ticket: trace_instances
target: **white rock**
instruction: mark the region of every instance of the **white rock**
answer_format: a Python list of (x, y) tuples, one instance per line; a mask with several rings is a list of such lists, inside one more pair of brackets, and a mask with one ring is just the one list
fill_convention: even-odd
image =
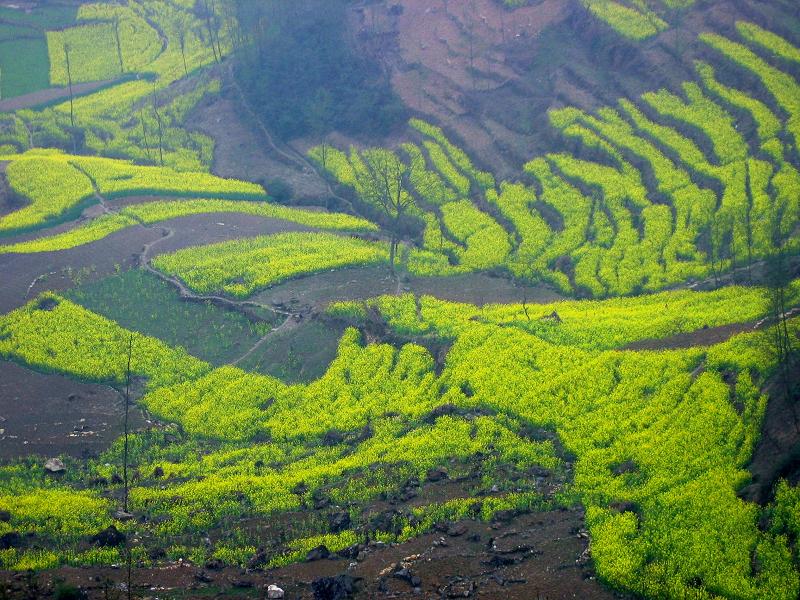
[(64, 464), (60, 459), (56, 458), (50, 458), (45, 462), (44, 467), (45, 470), (52, 473), (58, 473), (63, 472), (67, 469)]
[(267, 594), (267, 599), (280, 599), (284, 598), (284, 590), (274, 584), (268, 585)]

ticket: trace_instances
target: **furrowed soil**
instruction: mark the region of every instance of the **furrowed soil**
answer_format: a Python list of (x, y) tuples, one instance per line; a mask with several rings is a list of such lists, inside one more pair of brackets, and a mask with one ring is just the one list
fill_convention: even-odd
[[(432, 532), (398, 545), (369, 545), (364, 560), (358, 562), (341, 557), (302, 563), (268, 571), (235, 569), (176, 562), (157, 568), (137, 568), (132, 571), (131, 588), (136, 598), (182, 599), (187, 598), (264, 598), (266, 586), (276, 584), (286, 591), (285, 599), (314, 599), (312, 583), (319, 578), (346, 575), (356, 580), (354, 598), (442, 598), (473, 597), (517, 600), (608, 599), (624, 597), (606, 588), (595, 579), (588, 554), (588, 539), (583, 528), (583, 512), (577, 509), (526, 514), (503, 522), (486, 523), (466, 521), (463, 528)], [(52, 597), (56, 580), (82, 588), (90, 599), (123, 598), (128, 576), (123, 565), (119, 568), (61, 568), (29, 578), (26, 574), (6, 574), (10, 597)], [(419, 578), (417, 589), (406, 578), (393, 575), (406, 565), (411, 577)]]

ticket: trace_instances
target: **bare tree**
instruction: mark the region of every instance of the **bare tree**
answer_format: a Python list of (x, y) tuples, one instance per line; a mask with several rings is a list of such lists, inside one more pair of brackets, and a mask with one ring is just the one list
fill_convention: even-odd
[(144, 116), (144, 111), (143, 106), (140, 110), (140, 123), (141, 121), (143, 140), (144, 144), (144, 148), (148, 158), (148, 160), (152, 160), (150, 153), (149, 143), (148, 143), (146, 127)]
[(214, 38), (211, 11), (207, 0), (196, 0), (194, 10), (197, 17), (205, 20), (206, 26), (208, 31), (209, 39), (214, 57), (215, 62), (219, 63), (221, 58), (217, 53), (217, 49)]
[(152, 105), (153, 109), (156, 119), (158, 128), (159, 140), (159, 153), (160, 165), (163, 166), (164, 164), (163, 149), (163, 126), (161, 117), (158, 111), (155, 83), (154, 84), (152, 98)]
[(793, 348), (788, 326), (788, 302), (789, 290), (792, 280), (785, 249), (781, 243), (765, 262), (766, 285), (769, 295), (770, 316), (773, 323), (771, 334), (771, 341), (778, 365), (778, 373), (786, 399), (790, 399), (791, 391), (791, 382), (795, 359), (795, 353)]
[(323, 140), (319, 146), (320, 152), (320, 157), (323, 169), (327, 169), (327, 159), (329, 148), (329, 144)]
[(406, 165), (392, 152), (382, 149), (369, 149), (362, 153), (363, 162), (356, 168), (357, 188), (360, 194), (365, 201), (381, 210), (386, 216), (391, 237), (390, 246), (390, 268), (394, 274), (394, 266), (397, 249), (402, 231), (403, 218), (414, 203), (413, 197), (406, 188)]
[(119, 17), (117, 16), (113, 21), (117, 53), (120, 70), (121, 74), (125, 72), (121, 44), (119, 29)]
[(71, 73), (70, 54), (70, 47), (69, 43), (65, 42), (64, 45), (64, 49), (67, 73), (68, 77), (68, 81), (70, 100), (70, 113), (71, 125), (74, 129), (75, 126), (74, 115), (74, 98), (73, 93)]
[(129, 339), (128, 350), (126, 374), (125, 404), (124, 419), (124, 437), (123, 460), (123, 475), (124, 489), (123, 510), (126, 514), (128, 510), (129, 484), (128, 477), (129, 443), (129, 418), (130, 396), (131, 368), (133, 334), (131, 334)]
[(182, 57), (185, 74), (188, 77), (188, 70), (185, 53), (186, 35), (186, 31), (184, 27), (180, 27), (178, 31), (178, 39)]

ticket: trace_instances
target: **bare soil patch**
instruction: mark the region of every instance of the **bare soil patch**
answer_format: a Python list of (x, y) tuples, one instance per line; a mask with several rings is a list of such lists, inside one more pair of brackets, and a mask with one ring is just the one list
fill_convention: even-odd
[[(228, 568), (212, 570), (186, 563), (172, 563), (159, 568), (133, 569), (132, 588), (136, 597), (183, 598), (223, 597), (264, 598), (266, 585), (275, 583), (285, 590), (287, 599), (313, 599), (312, 583), (319, 578), (346, 574), (356, 579), (355, 599), (468, 597), (461, 590), (470, 590), (469, 597), (516, 600), (589, 598), (608, 599), (624, 597), (607, 589), (595, 579), (587, 556), (588, 540), (583, 532), (583, 514), (581, 510), (565, 510), (530, 514), (491, 524), (468, 521), (457, 537), (436, 531), (402, 544), (391, 546), (372, 546), (362, 562), (338, 557), (298, 564), (265, 572)], [(51, 596), (55, 580), (61, 579), (82, 588), (91, 599), (106, 598), (107, 587), (113, 594), (126, 579), (125, 569), (71, 568), (66, 567), (33, 575), (4, 573), (11, 598), (23, 598), (33, 590), (41, 597)], [(404, 561), (409, 565), (409, 572), (420, 580), (417, 591), (407, 580), (393, 575)]]
[[(69, 99), (70, 92), (68, 88), (54, 87), (2, 100), (0, 100), (0, 112), (9, 112), (34, 107), (61, 99)], [(83, 83), (73, 84), (72, 88), (74, 97), (92, 92), (112, 82), (109, 81), (97, 81)]]
[(551, 303), (565, 298), (553, 289), (543, 284), (530, 285), (483, 273), (473, 273), (448, 277), (413, 278), (404, 286), (418, 295), (430, 295), (445, 300), (475, 304), (479, 306), (491, 303), (520, 303), (524, 301), (531, 303)]
[[(11, 362), (0, 361), (0, 459), (11, 459), (34, 454), (49, 457), (64, 454), (80, 458), (97, 455), (122, 434), (123, 398), (109, 386), (83, 383), (58, 375), (37, 373)], [(145, 421), (138, 410), (133, 410), (131, 414), (131, 425), (134, 429), (144, 425)]]
[(275, 285), (253, 297), (254, 301), (264, 304), (284, 305), (293, 309), (306, 310), (322, 310), (332, 302), (354, 300), (361, 300), (378, 296), (395, 293), (397, 285), (387, 267), (367, 267), (344, 269), (321, 273)]
[(259, 128), (245, 121), (245, 112), (232, 97), (233, 93), (227, 93), (200, 104), (194, 109), (189, 119), (192, 129), (199, 131), (213, 138), (215, 142), (214, 161), (212, 167), (213, 173), (220, 176), (258, 182), (268, 182), (272, 179), (281, 179), (292, 187), (296, 199), (301, 200), (311, 199), (324, 202), (328, 194), (324, 181), (312, 170), (300, 170), (297, 164), (288, 161), (270, 150), (270, 146), (259, 132)]
[(175, 251), (186, 247), (211, 244), (230, 240), (291, 231), (314, 231), (313, 229), (294, 223), (273, 219), (267, 219), (257, 216), (233, 213), (214, 213), (212, 214), (186, 216), (153, 225), (153, 231), (159, 232), (171, 229), (175, 232), (173, 236), (156, 246), (157, 250), (150, 256)]
[(715, 327), (711, 327), (691, 332), (682, 333), (659, 339), (640, 340), (627, 345), (622, 349), (629, 350), (664, 350), (681, 349), (702, 346), (708, 346), (724, 342), (737, 334), (754, 330), (756, 323), (750, 322), (748, 323), (738, 323)]
[(113, 234), (105, 239), (83, 246), (64, 251), (21, 255), (15, 254), (0, 255), (0, 273), (2, 277), (0, 288), (0, 312), (4, 313), (19, 307), (43, 291), (47, 290), (60, 291), (73, 286), (77, 280), (97, 279), (108, 275), (119, 269), (126, 269), (135, 266), (134, 252), (139, 249), (146, 243), (158, 237), (159, 233), (139, 227), (132, 227)]

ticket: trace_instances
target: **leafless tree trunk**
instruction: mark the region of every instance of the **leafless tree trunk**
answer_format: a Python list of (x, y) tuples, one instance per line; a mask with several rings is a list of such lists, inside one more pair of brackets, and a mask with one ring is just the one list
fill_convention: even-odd
[(405, 174), (406, 166), (391, 152), (384, 150), (367, 150), (363, 154), (365, 168), (358, 175), (360, 190), (366, 201), (379, 208), (384, 212), (388, 220), (391, 237), (389, 262), (391, 272), (395, 273), (395, 260), (401, 232), (402, 220), (408, 209), (413, 203), (413, 198), (406, 188)]
[(178, 32), (178, 36), (179, 44), (181, 52), (185, 75), (188, 76), (188, 70), (185, 53), (186, 32), (182, 27)]
[(159, 153), (160, 165), (163, 166), (164, 164), (163, 151), (163, 127), (161, 117), (158, 111), (156, 98), (155, 83), (152, 97), (152, 101), (153, 109), (156, 119), (158, 127), (159, 139)]
[(144, 116), (144, 110), (142, 107), (140, 110), (140, 123), (141, 121), (143, 139), (145, 151), (149, 160), (152, 160), (150, 154), (150, 150), (148, 141), (147, 137), (146, 126)]
[(68, 77), (68, 81), (70, 100), (70, 113), (71, 125), (74, 129), (75, 126), (74, 115), (74, 99), (73, 94), (71, 73), (70, 56), (69, 57), (70, 50), (70, 46), (68, 43), (64, 43), (64, 48), (66, 65)]
[(119, 19), (117, 16), (114, 20), (114, 29), (116, 45), (117, 52), (119, 65), (121, 74), (125, 72), (119, 31)]
[(124, 439), (123, 462), (123, 471), (124, 493), (123, 508), (124, 512), (128, 512), (129, 483), (128, 476), (129, 435), (129, 418), (130, 396), (131, 368), (133, 333), (129, 339), (127, 363), (126, 376), (125, 402), (124, 421)]

